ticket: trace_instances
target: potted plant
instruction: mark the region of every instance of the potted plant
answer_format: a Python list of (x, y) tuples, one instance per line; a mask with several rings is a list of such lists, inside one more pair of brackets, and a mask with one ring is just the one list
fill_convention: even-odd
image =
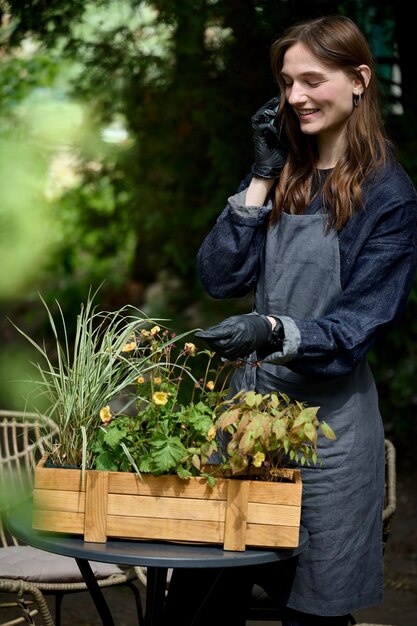
[[(334, 434), (324, 422), (318, 424), (317, 411), (278, 392), (264, 395), (246, 391), (229, 398), (228, 381), (231, 371), (241, 363), (221, 362), (210, 350), (200, 350), (188, 340), (191, 331), (177, 335), (162, 325), (162, 320), (152, 320), (131, 306), (112, 312), (97, 312), (90, 297), (78, 316), (74, 345), (70, 346), (64, 315), (58, 306), (63, 330), (59, 333), (51, 312), (45, 302), (55, 342), (52, 359), (48, 350), (18, 328), (43, 357), (44, 362), (35, 364), (40, 377), (36, 388), (49, 399), (47, 414), (59, 425), (59, 434), (48, 454), (56, 469), (47, 467), (45, 457), (36, 469), (34, 495), (34, 526), (45, 530), (80, 533), (89, 541), (105, 541), (108, 536), (219, 542), (227, 549), (244, 549), (246, 545), (297, 546), (301, 504), (301, 479), (299, 470), (287, 467), (292, 462), (317, 463), (317, 429), (321, 429), (324, 436), (334, 438)], [(218, 451), (217, 432), (225, 431), (230, 440), (225, 451)], [(279, 509), (283, 515), (280, 535), (275, 522)], [(209, 460), (217, 451), (219, 463), (212, 465)]]
[(320, 423), (316, 415), (320, 407), (309, 407), (304, 403), (293, 401), (284, 393), (274, 392), (263, 395), (252, 391), (241, 391), (223, 402), (216, 408), (220, 415), (216, 421), (216, 429), (229, 433), (230, 438), (225, 459), (222, 465), (223, 470), (229, 467), (233, 475), (244, 472), (248, 477), (253, 472), (258, 477), (270, 480), (280, 476), (279, 470), (295, 462), (302, 465), (316, 464), (319, 460), (317, 454), (318, 428), (326, 438), (333, 440), (337, 437), (330, 427), (323, 419)]
[[(214, 371), (211, 367), (214, 355), (207, 350), (198, 350), (194, 344), (185, 340), (193, 331), (177, 334), (162, 326), (161, 320), (151, 319), (135, 307), (125, 306), (115, 311), (97, 311), (93, 304), (94, 296), (90, 294), (77, 317), (74, 342), (70, 342), (68, 326), (61, 307), (57, 304), (61, 325), (60, 329), (49, 307), (41, 297), (49, 319), (53, 344), (38, 343), (20, 328), (14, 326), (31, 344), (43, 359), (33, 364), (38, 374), (32, 380), (35, 397), (29, 401), (37, 407), (36, 401), (58, 426), (58, 434), (48, 451), (49, 460), (56, 465), (90, 469), (131, 471), (134, 467), (139, 473), (168, 474), (176, 473), (184, 479), (203, 472), (203, 464), (216, 448), (214, 424), (215, 408), (225, 396), (227, 377), (221, 375), (233, 364), (220, 364)], [(190, 365), (191, 360), (198, 361), (198, 369), (204, 374), (197, 380)]]

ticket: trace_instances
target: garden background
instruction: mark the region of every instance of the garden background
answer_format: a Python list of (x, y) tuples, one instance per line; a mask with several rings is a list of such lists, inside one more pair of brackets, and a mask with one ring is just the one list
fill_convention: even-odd
[[(415, 27), (403, 0), (388, 1), (348, 0), (342, 2), (291, 0), (162, 0), (155, 2), (135, 0), (0, 0), (0, 192), (0, 391), (2, 408), (32, 410), (37, 400), (25, 379), (33, 375), (29, 361), (36, 358), (11, 322), (38, 340), (48, 341), (49, 326), (39, 293), (52, 309), (58, 299), (70, 329), (91, 287), (98, 290), (97, 305), (110, 310), (131, 302), (150, 316), (165, 318), (169, 327), (178, 331), (207, 326), (230, 314), (251, 310), (251, 297), (215, 302), (203, 292), (195, 268), (195, 255), (204, 237), (253, 161), (250, 117), (276, 90), (269, 64), (269, 45), (288, 25), (299, 19), (330, 13), (346, 14), (357, 22), (365, 32), (377, 59), (385, 121), (401, 162), (417, 185), (417, 122), (415, 66)], [(416, 438), (417, 290), (415, 286), (403, 321), (385, 335), (371, 352), (370, 359), (379, 388), (386, 433), (395, 442), (399, 460), (413, 458)]]

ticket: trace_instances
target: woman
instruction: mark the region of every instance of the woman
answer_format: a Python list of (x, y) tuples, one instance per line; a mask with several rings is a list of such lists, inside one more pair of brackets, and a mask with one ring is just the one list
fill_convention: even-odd
[[(350, 19), (340, 16), (327, 16), (294, 25), (272, 47), (272, 67), (282, 95), (266, 104), (253, 118), (255, 133), (255, 165), (237, 195), (230, 197), (227, 206), (199, 251), (198, 266), (203, 286), (213, 298), (239, 297), (253, 288), (255, 295), (254, 312), (227, 319), (199, 335), (224, 358), (257, 361), (259, 366), (238, 369), (234, 381), (235, 388), (256, 388), (261, 394), (276, 389), (313, 406), (320, 406), (319, 416), (330, 424), (338, 437), (336, 442), (321, 439), (318, 453), (324, 464), (302, 469), (303, 485), (302, 523), (309, 531), (309, 548), (300, 555), (291, 575), (280, 575), (270, 567), (257, 569), (256, 576), (270, 594), (288, 608), (285, 625), (346, 626), (351, 612), (383, 601), (383, 563), (381, 529), (384, 486), (384, 434), (374, 382), (366, 357), (372, 344), (403, 311), (416, 273), (416, 243), (417, 195), (411, 181), (396, 160), (384, 135), (377, 98), (376, 79), (372, 56), (364, 36)], [(207, 601), (193, 624), (202, 624), (209, 611)], [(241, 595), (250, 587), (241, 581)], [(233, 619), (232, 624), (244, 623), (244, 617)], [(225, 570), (222, 588), (229, 584)]]

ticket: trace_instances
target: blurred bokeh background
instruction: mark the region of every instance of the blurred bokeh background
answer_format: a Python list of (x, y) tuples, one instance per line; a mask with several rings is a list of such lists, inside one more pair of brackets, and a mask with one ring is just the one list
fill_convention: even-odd
[[(37, 401), (25, 380), (32, 375), (30, 361), (37, 358), (11, 322), (38, 340), (48, 341), (49, 324), (39, 293), (52, 309), (58, 299), (70, 328), (90, 289), (99, 289), (98, 307), (111, 309), (130, 303), (152, 316), (169, 318), (171, 328), (179, 331), (209, 325), (227, 315), (250, 310), (251, 297), (220, 302), (204, 294), (195, 271), (195, 255), (204, 237), (253, 161), (250, 116), (277, 91), (269, 66), (269, 45), (291, 22), (333, 12), (348, 15), (362, 27), (376, 55), (386, 127), (397, 148), (399, 159), (417, 184), (417, 124), (414, 25), (402, 0), (347, 0), (343, 2), (291, 0), (162, 0), (155, 2), (136, 0), (0, 0), (0, 342), (0, 408), (32, 410)], [(373, 348), (370, 358), (378, 384), (386, 434), (396, 443), (399, 462), (413, 459), (417, 430), (417, 335), (417, 289), (413, 290), (404, 319)]]

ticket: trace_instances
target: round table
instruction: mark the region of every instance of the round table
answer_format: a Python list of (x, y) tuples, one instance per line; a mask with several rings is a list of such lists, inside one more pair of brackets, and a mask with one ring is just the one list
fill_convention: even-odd
[(67, 535), (34, 530), (32, 526), (32, 507), (30, 502), (13, 509), (9, 514), (7, 524), (11, 533), (21, 542), (46, 551), (74, 558), (78, 565), (102, 620), (104, 626), (114, 626), (114, 622), (106, 602), (89, 565), (89, 561), (107, 562), (120, 565), (139, 566), (147, 566), (147, 579), (145, 625), (150, 626), (157, 626), (161, 616), (166, 586), (167, 572), (169, 568), (217, 568), (250, 566), (276, 562), (291, 558), (305, 550), (308, 544), (308, 532), (301, 525), (299, 545), (295, 548), (275, 549), (249, 548), (244, 551), (226, 551), (220, 546), (118, 539), (110, 539), (105, 543), (85, 542), (81, 536)]

